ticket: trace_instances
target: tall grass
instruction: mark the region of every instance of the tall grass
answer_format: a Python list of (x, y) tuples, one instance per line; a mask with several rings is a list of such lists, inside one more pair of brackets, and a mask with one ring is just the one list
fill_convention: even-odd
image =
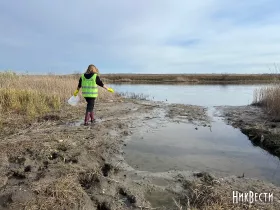
[(256, 105), (264, 108), (265, 111), (271, 116), (273, 120), (280, 120), (280, 85), (279, 83), (275, 83), (271, 86), (265, 87), (258, 89), (257, 88), (254, 92), (254, 96), (253, 105)]
[[(44, 76), (24, 75), (18, 75), (12, 72), (0, 72), (0, 106), (1, 116), (11, 113), (21, 114), (33, 117), (40, 115), (53, 110), (58, 110), (61, 106), (67, 99), (71, 97), (78, 84), (78, 77), (62, 76), (48, 75)], [(103, 89), (100, 89), (99, 100), (107, 99), (113, 96)]]
[(77, 81), (66, 79), (60, 77), (52, 76), (41, 76), (21, 75), (17, 75), (12, 72), (5, 72), (0, 74), (0, 110), (3, 115), (9, 113), (13, 113), (27, 115), (33, 117), (37, 116), (50, 111), (59, 109), (62, 103), (73, 91), (77, 85)]
[(23, 75), (17, 75), (11, 72), (6, 72), (4, 73), (0, 73), (0, 84), (1, 84), (0, 88), (12, 89), (27, 90), (34, 90), (50, 95), (57, 95), (62, 98), (67, 98), (73, 91), (77, 86), (78, 81), (73, 78), (66, 78), (68, 77), (49, 75), (45, 76)]
[(39, 115), (49, 111), (59, 109), (61, 104), (60, 98), (56, 95), (50, 95), (34, 90), (23, 90), (8, 88), (3, 88), (5, 89), (0, 89), (0, 109), (1, 113), (14, 112), (12, 113), (22, 114), (26, 114), (29, 116), (36, 116), (38, 113)]

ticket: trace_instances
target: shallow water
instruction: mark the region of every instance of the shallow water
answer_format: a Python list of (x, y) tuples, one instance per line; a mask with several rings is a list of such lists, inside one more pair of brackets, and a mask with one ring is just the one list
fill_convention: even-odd
[[(71, 121), (66, 123), (67, 126), (80, 126), (84, 125), (84, 121), (82, 118), (81, 120)], [(94, 125), (100, 123), (104, 121), (103, 119), (96, 118), (94, 121), (94, 123), (89, 122), (89, 126)]]
[(162, 172), (172, 170), (183, 170), (206, 171), (214, 173), (217, 175), (233, 175), (242, 176), (244, 172), (245, 177), (264, 179), (274, 183), (280, 184), (280, 178), (278, 175), (280, 172), (280, 163), (278, 158), (274, 157), (265, 151), (258, 147), (254, 147), (248, 139), (246, 135), (242, 134), (239, 129), (236, 129), (229, 125), (226, 125), (220, 118), (216, 118), (210, 127), (197, 126), (184, 123), (179, 123), (153, 124), (154, 128), (147, 131), (140, 129), (131, 136), (130, 140), (124, 150), (125, 154), (125, 158), (129, 165), (139, 170), (155, 172)]
[(243, 105), (247, 105), (252, 103), (253, 99), (254, 90), (261, 87), (263, 87), (266, 85), (162, 85), (140, 84), (123, 84), (119, 85), (115, 84), (111, 85), (117, 92), (143, 94), (149, 96), (149, 99), (157, 101), (164, 101), (168, 103), (177, 103), (190, 104), (204, 106), (212, 106), (229, 105), (236, 106)]
[(114, 87), (120, 91), (125, 89), (132, 90), (138, 90), (146, 95), (150, 90), (153, 94), (154, 100), (159, 100), (168, 96), (168, 102), (173, 103), (194, 104), (208, 107), (209, 113), (213, 120), (211, 127), (196, 126), (191, 124), (181, 123), (169, 123), (157, 122), (152, 120), (148, 123), (149, 130), (144, 126), (135, 130), (127, 145), (124, 149), (126, 161), (133, 167), (139, 170), (155, 172), (162, 172), (170, 170), (185, 170), (206, 171), (211, 172), (217, 175), (235, 175), (248, 177), (262, 179), (269, 181), (276, 184), (280, 184), (280, 177), (276, 174), (280, 174), (280, 163), (278, 158), (271, 155), (262, 149), (258, 147), (253, 146), (246, 135), (242, 134), (240, 130), (228, 125), (219, 117), (215, 117), (213, 113), (216, 110), (210, 106), (217, 105), (245, 105), (250, 104), (253, 99), (253, 93), (255, 89), (262, 86), (254, 85), (230, 85), (226, 87), (222, 87), (218, 85), (179, 86), (161, 85), (123, 85)]

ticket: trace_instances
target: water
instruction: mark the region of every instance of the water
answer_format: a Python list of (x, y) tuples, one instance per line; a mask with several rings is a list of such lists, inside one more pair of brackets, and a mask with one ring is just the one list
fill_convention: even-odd
[(148, 95), (150, 99), (157, 101), (164, 101), (168, 103), (180, 103), (197, 105), (210, 107), (208, 106), (233, 105), (231, 106), (247, 105), (252, 103), (254, 90), (258, 88), (265, 86), (263, 85), (166, 85), (136, 84), (123, 84), (119, 85), (115, 84), (111, 85), (117, 92), (132, 93)]
[(264, 150), (258, 147), (254, 147), (245, 134), (241, 134), (240, 130), (225, 124), (221, 119), (215, 118), (215, 121), (210, 128), (206, 127), (183, 123), (169, 123), (153, 126), (158, 128), (151, 129), (149, 132), (140, 129), (132, 135), (130, 140), (125, 149), (125, 159), (131, 166), (140, 170), (155, 172), (162, 172), (172, 170), (184, 170), (205, 171), (224, 176), (233, 175), (242, 176), (244, 172), (246, 178), (247, 177), (263, 179), (278, 184), (280, 183), (280, 177), (276, 174), (280, 174), (280, 166), (279, 159), (272, 156)]
[(152, 126), (150, 126), (148, 131), (144, 129), (145, 127), (138, 128), (131, 137), (126, 147), (124, 148), (126, 161), (133, 167), (139, 170), (155, 172), (162, 172), (170, 170), (184, 170), (207, 171), (219, 175), (235, 175), (248, 177), (266, 180), (276, 184), (280, 184), (280, 177), (276, 175), (280, 173), (280, 163), (278, 158), (271, 155), (261, 148), (253, 146), (246, 135), (242, 134), (240, 130), (225, 124), (221, 118), (214, 117), (213, 113), (215, 110), (212, 106), (228, 105), (237, 106), (250, 104), (253, 100), (253, 96), (254, 90), (264, 85), (149, 85), (126, 85), (112, 85), (118, 92), (131, 92), (140, 94), (149, 95), (149, 98), (156, 101), (164, 101), (168, 103), (177, 103), (199, 105), (208, 107), (209, 113), (213, 120), (211, 128), (182, 123), (176, 123), (150, 122)]

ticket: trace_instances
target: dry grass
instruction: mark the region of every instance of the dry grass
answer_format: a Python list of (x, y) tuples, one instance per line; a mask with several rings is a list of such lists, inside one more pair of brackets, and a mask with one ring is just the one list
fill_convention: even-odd
[(11, 112), (19, 114), (25, 114), (32, 117), (43, 114), (52, 110), (56, 110), (59, 109), (61, 104), (60, 97), (56, 95), (49, 95), (39, 91), (35, 90), (25, 90), (15, 89), (3, 88), (5, 89), (0, 89), (0, 109), (2, 113), (6, 113)]
[(271, 188), (271, 186), (267, 186), (257, 180), (250, 180), (234, 179), (231, 181), (225, 178), (217, 179), (205, 172), (197, 174), (199, 178), (192, 181), (184, 180), (183, 185), (183, 193), (180, 193), (177, 199), (173, 199), (174, 203), (178, 210), (231, 210), (254, 209), (265, 209), (270, 210), (279, 209), (279, 204), (274, 201), (273, 203), (257, 202), (257, 201), (252, 203), (248, 202), (243, 202), (233, 203), (233, 198), (232, 192), (236, 190), (240, 192), (246, 193), (253, 190), (259, 192), (269, 191), (276, 194), (275, 188)]
[[(66, 100), (71, 97), (78, 84), (78, 77), (57, 76), (52, 75), (44, 76), (22, 75), (17, 75), (12, 72), (5, 72), (0, 74), (0, 109), (1, 113), (9, 114), (10, 113), (22, 114), (27, 116), (34, 117), (44, 114), (53, 110), (59, 110), (61, 105), (65, 104)], [(113, 96), (105, 90), (100, 88), (99, 100), (109, 99)]]
[[(185, 189), (179, 200), (174, 200), (174, 201), (179, 210), (196, 210), (200, 209), (215, 210), (245, 209), (249, 209), (250, 203), (244, 203), (234, 204), (232, 201), (232, 187), (228, 184), (222, 183), (218, 180), (214, 179), (212, 176), (207, 173), (202, 173), (203, 175), (199, 180), (189, 181), (185, 180), (183, 187)], [(254, 209), (259, 209), (257, 208), (251, 208)]]
[(73, 79), (66, 79), (62, 77), (50, 76), (35, 76), (17, 75), (12, 72), (6, 72), (4, 73), (0, 73), (0, 82), (1, 86), (0, 93), (0, 106), (1, 112), (7, 114), (11, 113), (22, 114), (33, 117), (40, 115), (53, 110), (58, 110), (62, 104), (71, 94), (77, 85), (77, 81)]
[(280, 120), (280, 84), (277, 83), (272, 86), (270, 86), (262, 88), (255, 90), (254, 94), (254, 98), (253, 105), (255, 105), (263, 107), (268, 114), (274, 119), (272, 120)]
[(222, 207), (225, 209), (230, 209), (230, 202), (229, 204), (230, 199), (226, 196), (225, 192), (221, 192), (219, 189), (219, 182), (213, 178), (213, 177), (206, 173), (203, 173), (201, 180), (197, 181), (185, 181), (184, 185), (185, 192), (182, 197), (181, 200), (188, 209), (222, 209), (218, 207)]
[(86, 193), (80, 185), (75, 177), (71, 176), (66, 176), (44, 186), (40, 185), (36, 191), (39, 195), (38, 198), (22, 205), (24, 209), (32, 210), (39, 209), (43, 210), (58, 209), (82, 209), (86, 204), (88, 197)]
[(65, 99), (69, 97), (74, 91), (77, 86), (78, 82), (78, 80), (73, 78), (68, 78), (61, 76), (54, 76), (50, 75), (46, 76), (21, 75), (17, 75), (12, 72), (6, 72), (4, 73), (0, 73), (0, 78), (1, 88), (23, 90), (36, 90), (36, 91), (50, 95), (56, 95), (63, 99)]
[(236, 207), (237, 206), (233, 207), (230, 198), (226, 196), (228, 193), (223, 188), (221, 189), (218, 188), (218, 185), (214, 184), (207, 183), (201, 182), (189, 182), (186, 187), (187, 191), (184, 195), (183, 201), (185, 201), (185, 206), (187, 206), (189, 210), (190, 209), (235, 209)]
[(101, 76), (103, 76), (108, 82), (121, 83), (129, 82), (134, 83), (181, 83), (203, 83), (207, 84), (218, 83), (270, 83), (273, 79), (280, 80), (280, 74), (105, 74)]
[[(28, 128), (34, 121), (38, 120), (47, 115), (56, 115), (60, 113), (64, 110), (68, 110), (70, 108), (67, 104), (67, 100), (70, 98), (77, 87), (79, 78), (77, 75), (71, 76), (62, 76), (48, 75), (44, 76), (24, 75), (18, 75), (12, 72), (0, 72), (0, 136), (4, 136), (13, 134), (24, 128)], [(119, 95), (110, 93), (103, 88), (99, 88), (99, 96), (96, 102), (103, 101), (114, 101)], [(79, 95), (83, 104), (85, 101), (81, 95), (81, 90)], [(73, 113), (79, 109), (72, 109)]]
[[(179, 210), (232, 210), (255, 209), (266, 209), (270, 210), (280, 209), (275, 206), (270, 204), (256, 203), (251, 204), (248, 202), (241, 202), (237, 204), (232, 202), (232, 188), (227, 184), (221, 184), (218, 182), (215, 184), (206, 184), (202, 182), (192, 181), (194, 182), (189, 182), (188, 188), (183, 196), (178, 200), (173, 199), (175, 204)], [(248, 191), (243, 191), (246, 192)]]

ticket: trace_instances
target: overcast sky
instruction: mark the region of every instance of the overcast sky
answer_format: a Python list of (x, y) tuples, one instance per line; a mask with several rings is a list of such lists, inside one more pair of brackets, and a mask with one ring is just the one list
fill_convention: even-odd
[(274, 0), (137, 0), (98, 0), (39, 0), (0, 0), (0, 71), (11, 69), (17, 71), (35, 73), (46, 73), (55, 72), (61, 74), (84, 71), (87, 66), (92, 63), (96, 65), (102, 73), (233, 73), (271, 73), (273, 64), (280, 62), (280, 0)]

